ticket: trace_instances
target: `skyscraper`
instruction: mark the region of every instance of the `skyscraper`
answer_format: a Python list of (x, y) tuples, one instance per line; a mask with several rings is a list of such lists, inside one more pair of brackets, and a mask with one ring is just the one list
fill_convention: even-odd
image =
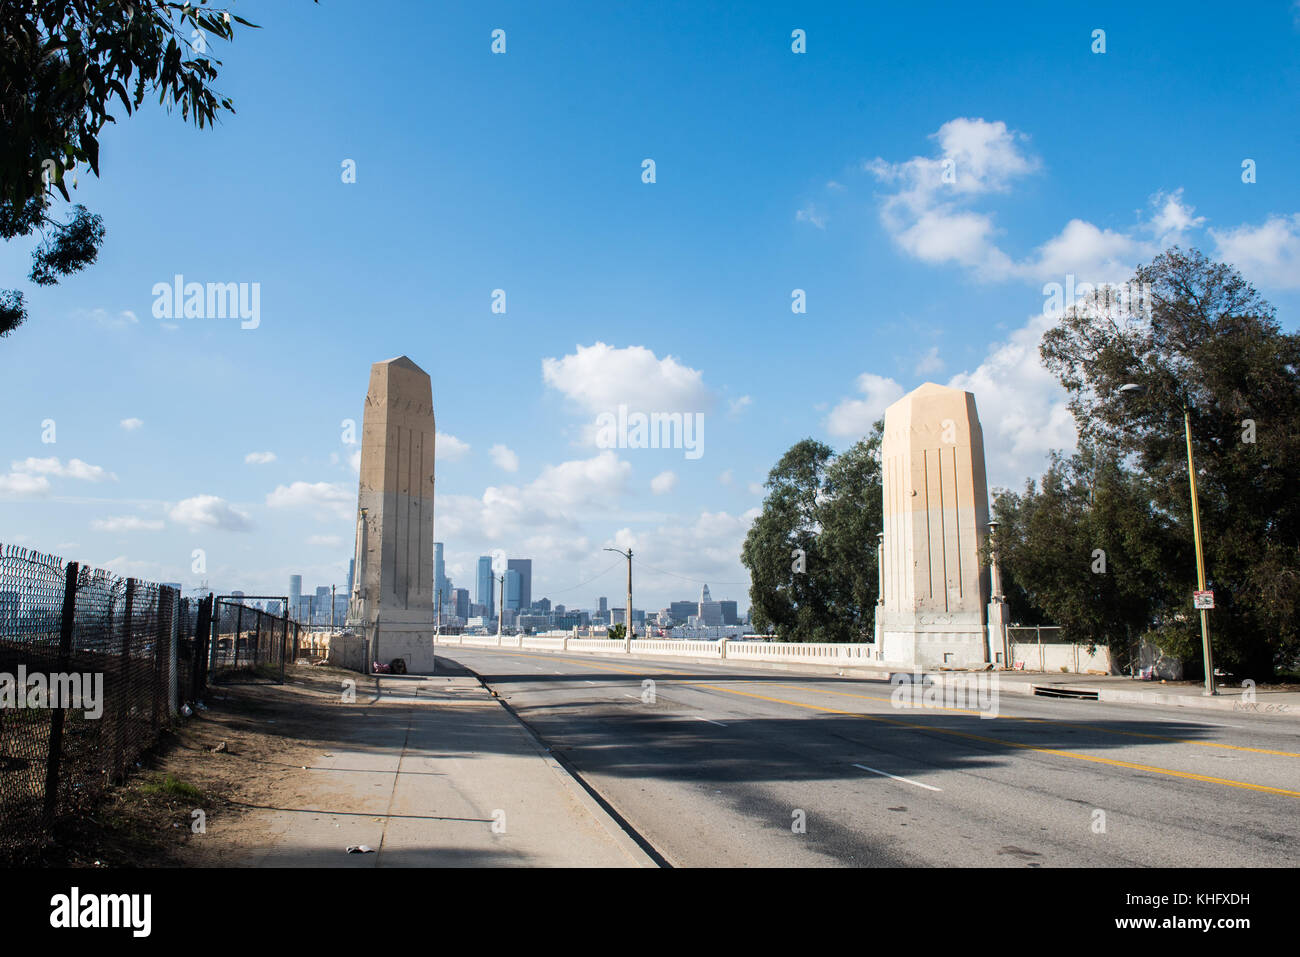
[(301, 603), (302, 591), (302, 575), (291, 575), (289, 582), (289, 607), (291, 615), (297, 615)]
[(519, 607), (527, 610), (531, 605), (531, 587), (532, 565), (531, 559), (509, 559), (507, 565), (508, 569), (517, 570), (520, 576)]
[(355, 572), (355, 558), (349, 560), (347, 579), (346, 597), (350, 597), (352, 592)]
[(504, 602), (506, 611), (518, 611), (521, 607), (522, 577), (518, 569), (509, 567), (505, 574), (504, 587)]
[(723, 624), (723, 615), (721, 603), (712, 601), (708, 587), (706, 583), (702, 588), (698, 614), (700, 624), (708, 626), (715, 626)]
[(444, 552), (443, 542), (434, 542), (434, 580), (435, 586), (433, 600), (436, 609), (438, 602), (438, 596), (442, 595), (444, 605), (449, 604), (447, 592), (447, 584), (445, 579)]
[(490, 556), (480, 556), (477, 561), (476, 596), (476, 603), (485, 606), (490, 610), (490, 616), (495, 616), (496, 611), (495, 598), (495, 582), (492, 565), (492, 560)]

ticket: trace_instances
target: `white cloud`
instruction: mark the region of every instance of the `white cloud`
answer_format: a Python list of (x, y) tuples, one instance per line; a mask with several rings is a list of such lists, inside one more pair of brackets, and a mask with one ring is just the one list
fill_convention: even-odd
[(728, 401), (728, 412), (733, 416), (738, 415), (753, 403), (750, 395), (744, 395)]
[(276, 460), (276, 455), (270, 451), (263, 451), (261, 452), (251, 452), (246, 455), (244, 461), (248, 464), (268, 464)]
[(315, 546), (338, 547), (343, 543), (339, 535), (314, 535), (309, 537), (305, 542), (309, 545)]
[(944, 362), (940, 359), (938, 347), (936, 345), (926, 352), (918, 361), (914, 369), (914, 374), (922, 376), (941, 371), (944, 367)]
[(470, 449), (469, 444), (452, 435), (438, 432), (435, 439), (436, 458), (446, 461), (459, 461), (467, 455)]
[(22, 472), (12, 472), (7, 475), (0, 475), (0, 494), (18, 497), (34, 497), (46, 494), (50, 488), (48, 479), (41, 475), (33, 475)]
[(1061, 233), (1041, 245), (1027, 261), (1009, 269), (1009, 273), (1032, 279), (1063, 281), (1068, 274), (1074, 274), (1079, 280), (1094, 283), (1124, 283), (1131, 277), (1138, 261), (1157, 252), (1156, 247), (1126, 234), (1100, 228), (1084, 220), (1074, 219), (1066, 224)]
[(667, 470), (653, 477), (650, 484), (652, 492), (657, 495), (661, 495), (671, 493), (676, 487), (678, 483), (678, 477), (674, 471)]
[(564, 395), (588, 413), (615, 412), (620, 404), (627, 405), (630, 411), (690, 412), (705, 411), (712, 406), (713, 396), (704, 384), (702, 372), (684, 365), (671, 355), (660, 359), (649, 349), (642, 346), (619, 348), (598, 342), (561, 358), (545, 358), (542, 363), (544, 383)]
[(807, 222), (819, 229), (824, 230), (827, 219), (826, 214), (820, 210), (814, 203), (810, 202), (796, 212), (796, 220), (800, 222)]
[(249, 531), (252, 527), (249, 517), (246, 513), (233, 507), (220, 497), (209, 495), (199, 495), (181, 501), (169, 510), (168, 515), (173, 522), (186, 526), (192, 531), (208, 528), (213, 528), (227, 531)]
[[(1019, 490), (1027, 477), (1039, 478), (1045, 467), (1049, 451), (1057, 449), (1072, 453), (1076, 444), (1075, 426), (1063, 387), (1042, 364), (1038, 349), (1042, 334), (1056, 322), (1040, 313), (1032, 316), (1004, 340), (992, 345), (983, 361), (973, 369), (956, 374), (945, 384), (974, 394), (983, 433), (989, 485)], [(842, 400), (825, 421), (828, 433), (855, 440), (865, 435), (887, 406), (904, 394), (902, 386), (888, 378), (864, 372), (856, 384), (866, 398)]]
[(753, 482), (749, 482), (747, 488), (750, 494), (761, 497), (765, 494), (765, 488), (761, 483)]
[(164, 522), (160, 519), (147, 519), (136, 516), (119, 516), (92, 520), (91, 527), (95, 531), (114, 532), (147, 531), (161, 531), (164, 527)]
[(79, 459), (72, 458), (65, 466), (58, 457), (40, 458), (30, 457), (24, 460), (12, 462), (11, 467), (14, 471), (68, 478), (94, 482), (109, 480), (116, 480), (116, 476), (101, 467), (91, 465)]
[(439, 540), (486, 543), (519, 536), (525, 532), (533, 534), (572, 534), (580, 519), (599, 518), (613, 511), (618, 500), (626, 491), (632, 468), (607, 449), (592, 458), (565, 462), (544, 468), (535, 480), (525, 485), (488, 486), (480, 498), (462, 495), (442, 495), (438, 497), (437, 532)]
[(902, 386), (894, 379), (864, 372), (856, 381), (857, 390), (865, 397), (860, 399), (844, 399), (833, 408), (826, 419), (825, 427), (829, 433), (838, 437), (849, 438), (856, 440), (867, 435), (875, 421), (883, 415), (885, 408), (904, 395)]
[(517, 454), (503, 444), (495, 444), (491, 448), (489, 453), (493, 463), (506, 472), (517, 472), (519, 468), (519, 460)]
[(114, 314), (103, 308), (96, 308), (91, 310), (75, 310), (74, 315), (82, 319), (92, 321), (106, 328), (113, 329), (124, 329), (138, 324), (139, 320), (135, 313), (130, 310), (122, 310)]
[(1193, 215), (1195, 208), (1182, 202), (1183, 188), (1170, 193), (1157, 192), (1150, 201), (1154, 210), (1147, 227), (1156, 236), (1161, 248), (1185, 242), (1184, 234), (1194, 228), (1200, 228), (1205, 222), (1205, 216), (1197, 217)]
[(974, 393), (984, 437), (989, 485), (1021, 489), (1026, 478), (1041, 476), (1050, 450), (1074, 451), (1076, 440), (1075, 426), (1063, 387), (1042, 364), (1038, 349), (1042, 334), (1056, 322), (1038, 313), (1003, 341), (994, 345), (978, 367), (953, 377), (947, 385)]
[(1071, 273), (1090, 283), (1127, 281), (1139, 259), (1152, 256), (1164, 245), (1182, 240), (1186, 232), (1205, 223), (1182, 199), (1182, 190), (1152, 196), (1150, 220), (1135, 227), (1158, 238), (1155, 243), (1126, 232), (1103, 228), (1077, 218), (1069, 221), (1059, 234), (1038, 246), (1028, 257), (1018, 261), (1003, 250), (995, 240), (999, 232), (991, 214), (970, 208), (979, 198), (1008, 192), (1015, 181), (1041, 168), (1039, 160), (1024, 150), (1025, 137), (1002, 123), (961, 117), (947, 122), (931, 138), (937, 142), (939, 155), (892, 163), (879, 158), (863, 165), (880, 181), (896, 188), (882, 200), (881, 222), (902, 250), (917, 259), (934, 265), (950, 263), (964, 267), (983, 280), (1062, 280)]
[(312, 483), (297, 481), (287, 485), (281, 485), (266, 496), (266, 506), (274, 508), (306, 508), (312, 510), (317, 518), (323, 520), (332, 517), (347, 519), (355, 516), (356, 493), (342, 484), (322, 482)]
[(120, 423), (121, 428), (127, 431), (134, 431), (140, 429), (144, 424), (142, 419), (132, 417), (121, 420)]
[(1250, 282), (1278, 289), (1300, 289), (1300, 214), (1289, 217), (1272, 216), (1259, 226), (1244, 225), (1222, 231), (1211, 229), (1209, 233), (1217, 245), (1216, 258), (1234, 265)]
[(359, 474), (361, 459), (361, 449), (359, 448), (350, 453), (348, 461), (349, 465), (353, 472)]
[(734, 484), (734, 479), (733, 470), (727, 469), (719, 474), (718, 479), (719, 483), (729, 487)]

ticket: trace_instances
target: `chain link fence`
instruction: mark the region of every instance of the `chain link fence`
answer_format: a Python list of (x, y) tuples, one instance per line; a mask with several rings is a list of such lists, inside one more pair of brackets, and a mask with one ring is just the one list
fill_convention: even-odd
[(19, 547), (0, 545), (0, 856), (37, 844), (58, 818), (88, 809), (108, 785), (121, 780), (184, 702), (197, 700), (207, 681), (207, 630), (213, 598), (185, 603), (175, 588), (125, 577)]
[(251, 604), (258, 599), (279, 603), (279, 608), (288, 608), (288, 599), (284, 596), (221, 596), (216, 599), (212, 630), (211, 668), (212, 680), (225, 682), (248, 681), (272, 681), (283, 683), (287, 664), (296, 659), (299, 637), (299, 623)]

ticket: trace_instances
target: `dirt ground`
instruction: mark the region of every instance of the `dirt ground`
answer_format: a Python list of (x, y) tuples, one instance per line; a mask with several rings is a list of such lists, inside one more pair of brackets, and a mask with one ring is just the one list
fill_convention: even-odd
[[(285, 684), (213, 684), (192, 717), (179, 719), (123, 785), (112, 789), (93, 814), (66, 824), (32, 864), (51, 866), (121, 867), (146, 866), (234, 866), (265, 841), (255, 820), (257, 809), (269, 807), (301, 807), (311, 803), (310, 776), (305, 767), (346, 730), (342, 700), (343, 680), (355, 680), (358, 697), (374, 687), (374, 679), (336, 668), (303, 664), (289, 667)], [(194, 834), (195, 811), (203, 811), (206, 833)]]

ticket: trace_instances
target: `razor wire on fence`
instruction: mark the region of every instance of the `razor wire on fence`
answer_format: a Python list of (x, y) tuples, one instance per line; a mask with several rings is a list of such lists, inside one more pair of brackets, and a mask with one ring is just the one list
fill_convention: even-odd
[(184, 601), (176, 588), (119, 575), (16, 546), (0, 546), (0, 855), (37, 846), (58, 818), (88, 808), (109, 784), (122, 780), (186, 701), (197, 701), (207, 684), (213, 597)]

